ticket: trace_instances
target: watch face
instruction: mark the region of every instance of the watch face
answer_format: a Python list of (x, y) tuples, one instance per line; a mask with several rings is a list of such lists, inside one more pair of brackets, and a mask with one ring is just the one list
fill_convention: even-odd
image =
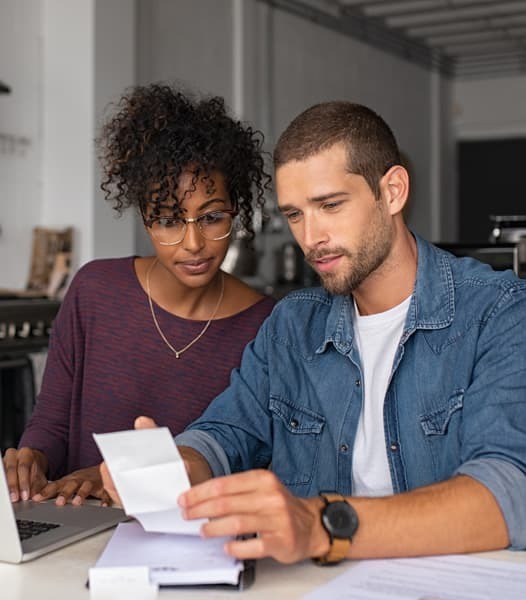
[(351, 539), (356, 531), (358, 526), (358, 519), (354, 510), (347, 502), (341, 501), (329, 503), (324, 509), (322, 515), (323, 522), (328, 531), (336, 538), (344, 538)]

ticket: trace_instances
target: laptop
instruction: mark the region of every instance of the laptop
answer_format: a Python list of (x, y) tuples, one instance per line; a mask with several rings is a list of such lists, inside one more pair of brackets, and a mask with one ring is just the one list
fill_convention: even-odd
[(30, 501), (11, 503), (5, 473), (0, 463), (0, 561), (18, 563), (32, 559), (114, 526), (128, 518), (122, 509), (86, 504), (77, 507), (70, 504), (60, 507), (56, 506), (54, 500), (38, 503)]

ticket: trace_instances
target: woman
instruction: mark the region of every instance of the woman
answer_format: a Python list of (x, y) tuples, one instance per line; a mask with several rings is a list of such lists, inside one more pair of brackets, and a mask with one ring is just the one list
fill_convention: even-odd
[(88, 495), (110, 502), (101, 485), (98, 467), (101, 458), (91, 434), (131, 428), (137, 414), (147, 415), (176, 434), (202, 413), (211, 400), (228, 385), (230, 371), (239, 364), (243, 350), (275, 303), (220, 269), (236, 223), (252, 238), (253, 204), (261, 206), (268, 180), (261, 151), (262, 135), (228, 116), (222, 99), (216, 97), (197, 101), (165, 85), (137, 87), (122, 98), (113, 117), (104, 125), (99, 142), (103, 172), (102, 189), (119, 213), (131, 206), (140, 212), (156, 256), (95, 260), (80, 269), (72, 282), (53, 326), (42, 388), (31, 419), (17, 449), (7, 450), (4, 460), (12, 502), (30, 497), (37, 501), (57, 496), (56, 504), (81, 504)]

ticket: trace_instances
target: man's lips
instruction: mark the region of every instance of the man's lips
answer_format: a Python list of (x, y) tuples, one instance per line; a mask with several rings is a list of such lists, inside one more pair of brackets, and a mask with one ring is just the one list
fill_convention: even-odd
[(341, 254), (336, 254), (332, 255), (328, 255), (308, 260), (318, 272), (326, 272), (331, 270), (335, 268), (341, 260), (342, 256)]

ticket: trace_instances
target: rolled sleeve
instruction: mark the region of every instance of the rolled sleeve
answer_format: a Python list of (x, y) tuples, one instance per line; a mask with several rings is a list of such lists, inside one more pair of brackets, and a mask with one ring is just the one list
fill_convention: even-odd
[(526, 549), (526, 489), (526, 474), (518, 467), (503, 460), (492, 458), (472, 460), (462, 465), (457, 469), (456, 474), (461, 474), (469, 476), (477, 480), (490, 490), (499, 505), (506, 523), (510, 540), (510, 548), (516, 550), (522, 550)]
[(189, 447), (200, 453), (208, 463), (210, 467), (214, 477), (230, 474), (231, 471), (227, 456), (218, 442), (210, 435), (204, 431), (196, 430), (192, 430), (181, 433), (175, 437), (175, 441), (176, 445)]

